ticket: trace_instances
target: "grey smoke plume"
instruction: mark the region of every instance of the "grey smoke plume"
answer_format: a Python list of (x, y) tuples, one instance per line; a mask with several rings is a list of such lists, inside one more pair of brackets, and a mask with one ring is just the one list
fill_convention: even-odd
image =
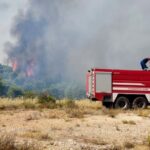
[(34, 74), (42, 78), (48, 76), (54, 77), (59, 77), (63, 79), (72, 79), (82, 81), (85, 77), (85, 73), (90, 67), (110, 68), (133, 69), (140, 69), (139, 62), (141, 58), (150, 56), (150, 22), (149, 18), (150, 10), (150, 0), (124, 0), (126, 1), (118, 0), (41, 0), (30, 0), (30, 5), (26, 13), (19, 13), (16, 18), (14, 26), (12, 28), (12, 34), (18, 41), (14, 44), (8, 43), (6, 49), (10, 61), (16, 59), (19, 63), (19, 71), (25, 71), (29, 66), (34, 66)]
[(9, 5), (8, 4), (4, 2), (0, 2), (0, 9), (1, 11), (5, 10), (9, 8)]

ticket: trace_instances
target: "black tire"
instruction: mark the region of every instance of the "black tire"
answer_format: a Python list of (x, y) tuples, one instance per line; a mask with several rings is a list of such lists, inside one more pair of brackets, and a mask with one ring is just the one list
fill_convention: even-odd
[(102, 102), (103, 106), (109, 109), (112, 108), (113, 108), (113, 103), (111, 102)]
[(146, 98), (142, 97), (138, 97), (134, 99), (132, 105), (133, 108), (136, 109), (143, 109), (147, 108), (148, 103), (147, 102)]
[(118, 97), (115, 102), (114, 104), (114, 108), (119, 109), (124, 109), (122, 110), (126, 109), (129, 109), (130, 108), (130, 104), (128, 98), (124, 96), (120, 96), (122, 97)]

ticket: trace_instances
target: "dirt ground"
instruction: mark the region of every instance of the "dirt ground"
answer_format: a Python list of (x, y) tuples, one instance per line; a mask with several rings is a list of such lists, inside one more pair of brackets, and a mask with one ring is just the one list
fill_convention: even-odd
[(0, 128), (1, 134), (11, 134), (16, 137), (18, 142), (20, 142), (23, 140), (27, 140), (34, 141), (38, 145), (44, 150), (100, 150), (135, 149), (143, 149), (147, 150), (150, 149), (148, 136), (150, 135), (150, 114), (144, 115), (140, 115), (135, 113), (129, 112), (120, 112), (113, 115), (109, 112), (106, 113), (101, 110), (95, 110), (91, 113), (87, 113), (83, 116), (70, 116), (65, 110), (57, 109), (51, 109), (53, 110), (46, 109), (40, 110), (9, 110), (0, 111)]

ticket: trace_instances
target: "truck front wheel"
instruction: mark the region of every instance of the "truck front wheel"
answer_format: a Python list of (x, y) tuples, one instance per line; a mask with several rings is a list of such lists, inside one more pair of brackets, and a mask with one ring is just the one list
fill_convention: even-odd
[(142, 97), (138, 97), (134, 99), (132, 105), (133, 108), (135, 109), (140, 108), (141, 109), (145, 109), (147, 106), (147, 102), (146, 98)]
[(130, 104), (128, 98), (124, 96), (120, 96), (122, 97), (118, 97), (115, 102), (114, 104), (114, 108), (121, 109), (129, 109), (130, 108)]

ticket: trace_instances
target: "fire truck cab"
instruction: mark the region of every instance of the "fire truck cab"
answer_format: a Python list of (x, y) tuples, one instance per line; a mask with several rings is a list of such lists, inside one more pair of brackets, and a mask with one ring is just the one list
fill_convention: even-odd
[(128, 109), (129, 108), (146, 108), (150, 103), (150, 71), (136, 70), (129, 70), (105, 69), (93, 68), (87, 72), (86, 79), (86, 96), (90, 99), (94, 100), (101, 101), (105, 107), (112, 108)]

